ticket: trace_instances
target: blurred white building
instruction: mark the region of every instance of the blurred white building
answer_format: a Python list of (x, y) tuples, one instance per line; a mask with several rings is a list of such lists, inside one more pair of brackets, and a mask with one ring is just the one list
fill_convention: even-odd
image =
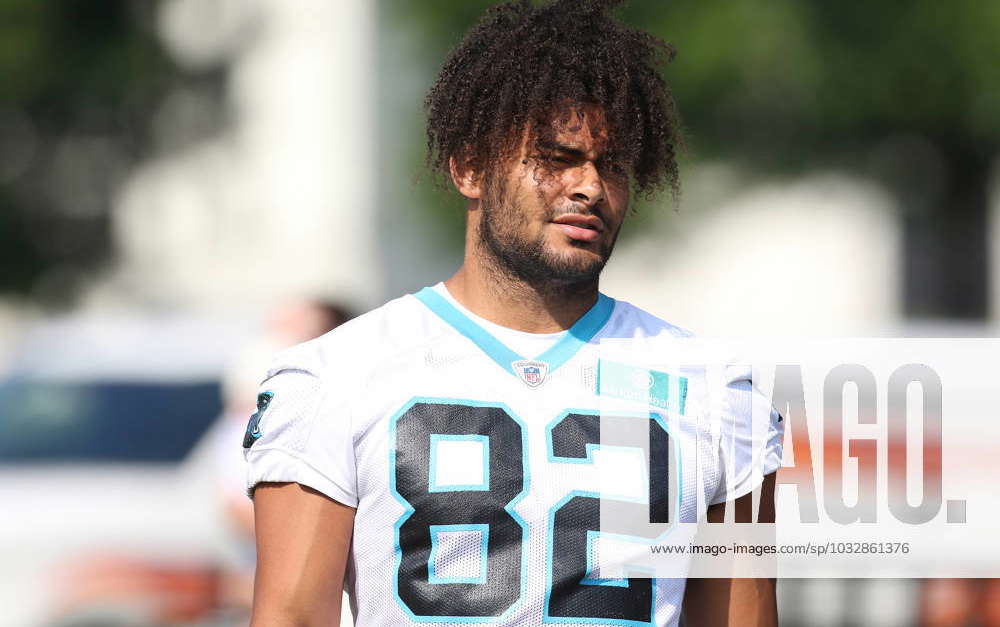
[(634, 302), (699, 335), (805, 335), (836, 336), (878, 334), (897, 323), (902, 309), (899, 281), (901, 261), (901, 240), (892, 200), (878, 187), (860, 180), (831, 174), (820, 174), (781, 183), (747, 184), (724, 166), (701, 167), (688, 177), (684, 206), (671, 214), (669, 207), (649, 207), (665, 215), (656, 216), (653, 228), (624, 243), (606, 270), (603, 288), (613, 295)]
[[(121, 263), (91, 294), (91, 305), (150, 303), (185, 309), (265, 308), (292, 296), (319, 295), (345, 299), (363, 309), (445, 276), (457, 262), (457, 251), (444, 250), (429, 220), (417, 214), (412, 198), (414, 179), (394, 145), (377, 152), (378, 141), (413, 142), (410, 121), (417, 115), (430, 77), (423, 75), (419, 43), (393, 30), (376, 39), (376, 4), (365, 0), (283, 2), (279, 0), (165, 0), (160, 17), (161, 36), (178, 61), (193, 67), (227, 64), (231, 126), (200, 145), (140, 167), (123, 188), (113, 216)], [(628, 228), (643, 233), (624, 240), (606, 273), (605, 290), (700, 333), (714, 335), (781, 334), (834, 336), (897, 333), (902, 323), (902, 237), (893, 199), (874, 183), (831, 173), (784, 181), (748, 182), (726, 167), (710, 165), (685, 172), (684, 203), (676, 212), (664, 201), (659, 217), (637, 216)], [(994, 251), (991, 294), (994, 320), (1000, 320), (1000, 257)], [(992, 239), (1000, 244), (1000, 219), (994, 219)]]
[(305, 295), (334, 297), (371, 305), (382, 295), (373, 219), (374, 159), (374, 7), (366, 0), (283, 2), (279, 0), (168, 0), (161, 5), (159, 28), (164, 42), (179, 62), (195, 68), (228, 65), (227, 94), (231, 125), (198, 145), (139, 167), (122, 190), (113, 215), (119, 265), (91, 294), (91, 305), (150, 303), (191, 310), (270, 306), (282, 299)]

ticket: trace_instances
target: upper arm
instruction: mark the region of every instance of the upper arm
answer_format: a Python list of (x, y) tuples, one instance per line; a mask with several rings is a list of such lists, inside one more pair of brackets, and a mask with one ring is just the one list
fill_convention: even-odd
[[(683, 604), (683, 613), (686, 625), (693, 627), (723, 627), (728, 626), (769, 627), (778, 625), (775, 580), (768, 578), (725, 578), (713, 579), (688, 579)], [(745, 494), (732, 502), (736, 523), (749, 523), (753, 520), (762, 523), (771, 523), (775, 522), (774, 494), (776, 473), (772, 472), (764, 477), (760, 493), (760, 500), (757, 516), (753, 516), (753, 492)], [(720, 503), (708, 507), (707, 519), (709, 523), (722, 523), (728, 503)]]
[(335, 626), (339, 621), (345, 568), (352, 535), (355, 509), (339, 503), (312, 489), (296, 483), (262, 483), (256, 487), (254, 502), (257, 554), (257, 566), (254, 585), (253, 626), (305, 627), (314, 625)]
[(258, 410), (251, 421), (244, 439), (248, 490), (254, 501), (254, 519), (257, 548), (257, 566), (254, 588), (254, 626), (286, 626), (337, 625), (339, 616), (345, 570), (358, 498), (351, 407), (354, 396), (350, 385), (319, 358), (313, 345), (307, 343), (280, 353), (259, 390)]
[[(724, 392), (718, 453), (720, 481), (710, 502), (707, 517), (708, 523), (722, 523), (728, 506), (734, 509), (734, 520), (738, 523), (748, 523), (755, 520), (761, 523), (773, 523), (775, 519), (774, 498), (775, 476), (782, 459), (783, 420), (767, 398), (753, 386), (752, 369), (746, 366), (730, 366), (727, 372), (727, 384)], [(688, 580), (684, 597), (683, 612), (686, 623), (693, 626), (768, 626), (777, 624), (777, 609), (774, 578), (699, 578)], [(759, 510), (753, 512), (753, 496), (758, 487), (760, 495)], [(742, 525), (738, 524), (731, 529), (738, 530)]]

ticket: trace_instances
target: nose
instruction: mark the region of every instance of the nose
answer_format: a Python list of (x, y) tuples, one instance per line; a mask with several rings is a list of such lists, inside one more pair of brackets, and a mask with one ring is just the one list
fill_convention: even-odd
[(574, 170), (573, 179), (568, 190), (568, 194), (572, 200), (583, 203), (590, 207), (597, 205), (605, 200), (605, 189), (603, 181), (593, 162), (587, 161)]

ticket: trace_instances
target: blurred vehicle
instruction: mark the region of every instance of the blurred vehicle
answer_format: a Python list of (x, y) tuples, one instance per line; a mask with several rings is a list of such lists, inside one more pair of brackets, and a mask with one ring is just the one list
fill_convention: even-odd
[(207, 445), (198, 446), (221, 411), (219, 380), (226, 362), (254, 329), (247, 321), (103, 317), (99, 319), (67, 319), (44, 322), (25, 332), (0, 372), (0, 496), (5, 514), (0, 520), (0, 626), (23, 627), (51, 624), (147, 625), (198, 618), (199, 610), (212, 611), (216, 569), (233, 559), (215, 488)]

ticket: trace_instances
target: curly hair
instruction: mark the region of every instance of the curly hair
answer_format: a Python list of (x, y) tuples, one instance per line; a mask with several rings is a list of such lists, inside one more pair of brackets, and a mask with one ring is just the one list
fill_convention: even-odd
[(543, 146), (556, 116), (565, 116), (566, 109), (595, 105), (602, 111), (608, 139), (604, 160), (614, 169), (628, 174), (632, 190), (649, 198), (667, 185), (676, 197), (679, 187), (676, 157), (682, 143), (680, 122), (669, 86), (658, 71), (676, 55), (673, 47), (650, 34), (629, 27), (614, 19), (610, 12), (622, 0), (557, 0), (535, 7), (530, 0), (517, 0), (492, 7), (449, 55), (426, 99), (428, 164), (431, 170), (447, 176), (451, 158), (486, 174), (518, 153), (526, 130), (535, 150)]

